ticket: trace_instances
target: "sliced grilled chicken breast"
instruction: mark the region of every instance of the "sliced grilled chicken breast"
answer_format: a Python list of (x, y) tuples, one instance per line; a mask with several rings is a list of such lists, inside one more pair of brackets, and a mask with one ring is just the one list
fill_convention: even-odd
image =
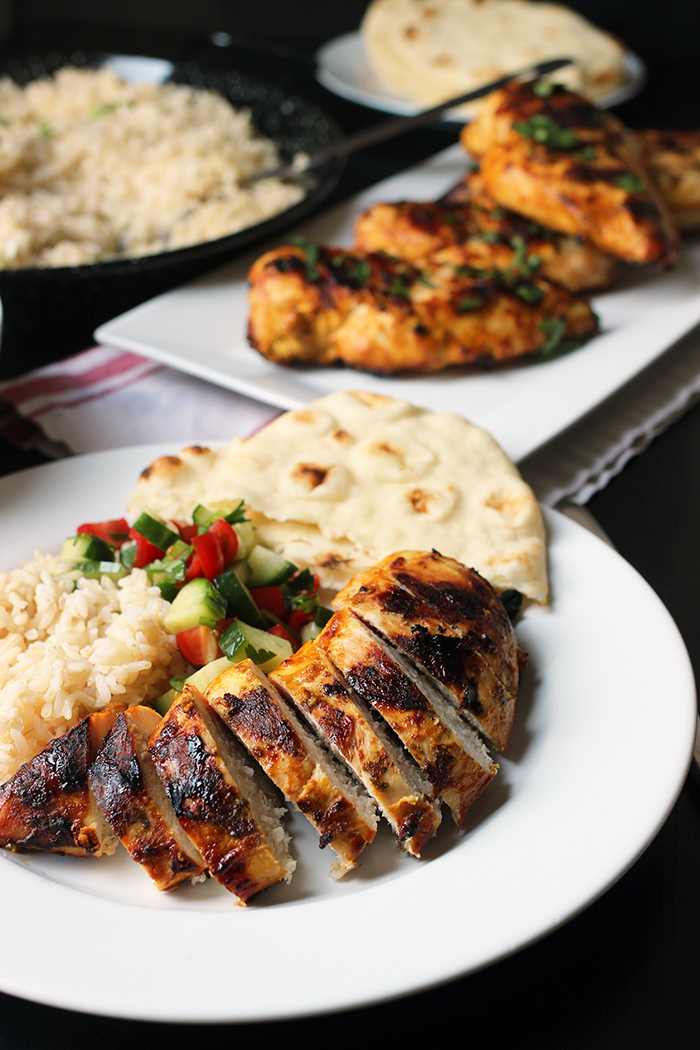
[(403, 849), (418, 857), (441, 823), (440, 807), (432, 798), (432, 788), (378, 718), (372, 715), (372, 709), (347, 687), (340, 675), (314, 640), (308, 642), (270, 674), (270, 680), (288, 701), (298, 708), (320, 736), (358, 778), (375, 801), (396, 835)]
[[(511, 620), (502, 601), (492, 586), (476, 570), (468, 568), (455, 559), (444, 556), (435, 551), (401, 551), (379, 561), (373, 568), (387, 573), (400, 585), (429, 606), (464, 638), (473, 642), (481, 657), (500, 680), (509, 698), (516, 698), (521, 670), (525, 665), (526, 657), (518, 642)], [(341, 606), (364, 585), (372, 586), (373, 572), (369, 570), (359, 575), (336, 596), (335, 602)]]
[(316, 641), (353, 690), (381, 714), (416, 762), (435, 792), (450, 808), (457, 826), (461, 825), (470, 807), (492, 779), (497, 769), (477, 735), (455, 714), (453, 709), (438, 694), (429, 698), (417, 683), (350, 610), (344, 609), (334, 614)]
[(478, 157), (485, 189), (499, 204), (560, 232), (587, 237), (601, 250), (630, 263), (668, 266), (677, 259), (680, 243), (678, 232), (664, 199), (647, 171), (638, 145), (619, 120), (579, 96), (560, 87), (547, 88), (540, 82), (511, 84), (487, 97), (476, 119), (462, 130), (462, 142), (471, 154)]
[(97, 856), (114, 853), (119, 841), (100, 811), (89, 783), (89, 769), (104, 739), (125, 705), (112, 704), (104, 710), (84, 717), (64, 734), (52, 741), (36, 756), (22, 767), (0, 789), (0, 846), (16, 849), (36, 849), (80, 856)]
[(101, 810), (113, 830), (134, 860), (141, 864), (160, 890), (172, 889), (185, 880), (202, 875), (206, 870), (206, 863), (179, 823), (148, 752), (148, 739), (162, 719), (155, 710), (135, 704), (119, 715), (90, 770), (90, 784)]
[(272, 683), (250, 659), (226, 669), (210, 683), (205, 692), (205, 698), (281, 791), (307, 818), (318, 833), (320, 848), (330, 846), (338, 858), (330, 872), (335, 878), (356, 866), (363, 848), (375, 837), (377, 825), (376, 813), (370, 801), (320, 748), (284, 701)]
[(355, 246), (362, 251), (380, 251), (402, 258), (416, 266), (424, 265), (430, 259), (455, 266), (535, 273), (574, 293), (609, 285), (616, 274), (619, 263), (581, 239), (546, 230), (529, 220), (500, 208), (492, 199), (486, 208), (484, 191), (480, 193), (478, 202), (474, 196), (474, 175), (451, 191), (451, 199), (430, 203), (403, 202), (377, 204), (362, 214), (355, 223)]
[(258, 892), (282, 880), (289, 881), (297, 864), (288, 851), (289, 838), (281, 821), (284, 812), (257, 783), (243, 751), (198, 691), (186, 685), (184, 691), (155, 729), (149, 741), (149, 751), (178, 820), (205, 860), (212, 876), (243, 903)]
[(498, 363), (552, 347), (552, 330), (556, 330), (560, 339), (581, 341), (597, 331), (598, 321), (588, 302), (533, 274), (495, 270), (448, 257), (443, 260), (431, 258), (420, 268), (384, 253), (350, 252), (312, 245), (307, 247), (285, 246), (266, 253), (257, 260), (250, 271), (248, 343), (267, 358), (283, 365), (304, 362), (325, 365), (344, 363), (358, 369), (385, 374), (410, 370), (433, 372), (457, 365)]
[(431, 679), (434, 684), (452, 703), (459, 714), (481, 732), (496, 748), (505, 749), (509, 741), (515, 709), (515, 693), (509, 693), (482, 653), (484, 642), (472, 636), (463, 636), (421, 598), (410, 592), (384, 569), (374, 566), (355, 577), (332, 601), (335, 608), (349, 608), (376, 633), (385, 639)]
[(481, 173), (476, 169), (470, 172), (444, 195), (440, 202), (447, 215), (455, 208), (470, 208), (473, 230), (470, 241), (472, 246), (480, 241), (493, 244), (494, 258), (502, 259), (504, 250), (511, 249), (515, 261), (522, 258), (529, 264), (539, 258), (538, 274), (575, 293), (610, 287), (620, 276), (624, 267), (620, 260), (600, 250), (588, 239), (555, 231), (500, 205), (487, 193)]

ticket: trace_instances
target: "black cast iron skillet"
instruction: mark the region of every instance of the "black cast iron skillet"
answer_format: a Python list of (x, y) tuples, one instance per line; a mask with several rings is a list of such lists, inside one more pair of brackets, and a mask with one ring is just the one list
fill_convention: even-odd
[[(0, 345), (0, 379), (8, 378), (90, 346), (95, 328), (123, 311), (226, 262), (245, 247), (291, 225), (318, 207), (339, 181), (345, 162), (338, 158), (313, 172), (305, 198), (289, 209), (261, 223), (225, 237), (158, 254), (71, 267), (0, 270), (0, 297), (3, 309), (2, 334)], [(174, 63), (166, 79), (216, 91), (236, 106), (250, 109), (256, 129), (276, 142), (284, 159), (291, 159), (298, 151), (312, 152), (343, 137), (339, 127), (320, 108), (271, 84), (262, 83), (235, 71), (207, 71), (194, 62)], [(115, 56), (78, 52), (0, 60), (0, 76), (8, 75), (22, 85), (69, 65), (96, 69)], [(153, 59), (153, 65), (170, 66)]]

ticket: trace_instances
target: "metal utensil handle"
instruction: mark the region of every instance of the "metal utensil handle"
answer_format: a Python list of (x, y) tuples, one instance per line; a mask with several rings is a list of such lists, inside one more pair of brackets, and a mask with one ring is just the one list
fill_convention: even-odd
[(381, 123), (357, 133), (341, 141), (319, 150), (299, 164), (292, 163), (252, 177), (245, 182), (252, 183), (268, 177), (282, 178), (301, 174), (336, 157), (351, 153), (386, 140), (431, 122), (447, 110), (481, 98), (521, 77), (540, 77), (572, 63), (572, 58), (559, 58), (545, 61), (504, 76), (479, 88), (470, 91), (410, 117), (402, 117)]

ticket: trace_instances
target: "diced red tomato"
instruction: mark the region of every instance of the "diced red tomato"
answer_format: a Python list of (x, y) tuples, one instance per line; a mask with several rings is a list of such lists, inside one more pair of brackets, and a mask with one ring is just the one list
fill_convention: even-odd
[(218, 632), (220, 637), (226, 630), (238, 617), (233, 616), (235, 617), (225, 618), (217, 621), (216, 626)]
[(210, 531), (194, 537), (192, 541), (196, 555), (200, 562), (203, 574), (208, 580), (213, 580), (215, 576), (224, 571), (224, 557), (222, 544), (218, 536)]
[(278, 637), (283, 638), (289, 641), (295, 651), (299, 646), (299, 639), (292, 634), (283, 624), (276, 624), (268, 629), (268, 633), (272, 634)]
[(224, 566), (228, 566), (235, 558), (237, 553), (239, 544), (238, 535), (230, 524), (223, 517), (215, 520), (208, 531), (218, 536), (222, 546), (224, 561)]
[(266, 586), (268, 587), (251, 588), (250, 593), (259, 609), (264, 609), (270, 612), (279, 619), (286, 621), (288, 615), (282, 591), (279, 586)]
[(193, 538), (197, 535), (199, 527), (195, 524), (184, 524), (177, 521), (177, 529), (181, 539), (187, 543), (191, 543)]
[(119, 549), (130, 536), (130, 528), (125, 518), (120, 519), (115, 519), (97, 523), (88, 523), (80, 525), (77, 530), (78, 534), (85, 533), (94, 535), (106, 541), (115, 547)]
[(193, 579), (200, 577), (204, 575), (200, 560), (196, 554), (192, 554), (187, 563), (184, 583), (188, 583)]
[(132, 528), (129, 528), (129, 536), (136, 541), (136, 552), (133, 563), (134, 567), (141, 568), (149, 564), (154, 561), (163, 557), (164, 552), (152, 544)]
[(222, 654), (218, 644), (218, 634), (213, 628), (203, 625), (199, 625), (176, 634), (176, 642), (182, 655), (192, 666), (200, 667), (220, 657)]
[(293, 630), (297, 631), (307, 623), (314, 619), (315, 612), (306, 612), (302, 610), (294, 610), (290, 613), (288, 621), (289, 625)]

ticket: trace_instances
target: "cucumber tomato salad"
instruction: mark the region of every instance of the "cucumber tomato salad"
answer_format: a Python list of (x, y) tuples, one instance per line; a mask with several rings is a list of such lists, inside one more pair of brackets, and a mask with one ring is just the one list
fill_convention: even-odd
[(144, 510), (131, 527), (125, 518), (81, 525), (62, 547), (61, 558), (74, 563), (84, 577), (120, 579), (134, 568), (142, 568), (172, 606), (163, 620), (165, 628), (173, 633), (182, 656), (196, 670), (187, 678), (171, 679), (171, 689), (153, 705), (163, 715), (187, 680), (202, 689), (228, 665), (250, 658), (266, 672), (275, 668), (305, 641), (315, 637), (331, 616), (331, 610), (320, 604), (318, 577), (256, 542), (255, 529), (242, 502), (232, 509), (196, 506), (192, 523), (166, 520)]

